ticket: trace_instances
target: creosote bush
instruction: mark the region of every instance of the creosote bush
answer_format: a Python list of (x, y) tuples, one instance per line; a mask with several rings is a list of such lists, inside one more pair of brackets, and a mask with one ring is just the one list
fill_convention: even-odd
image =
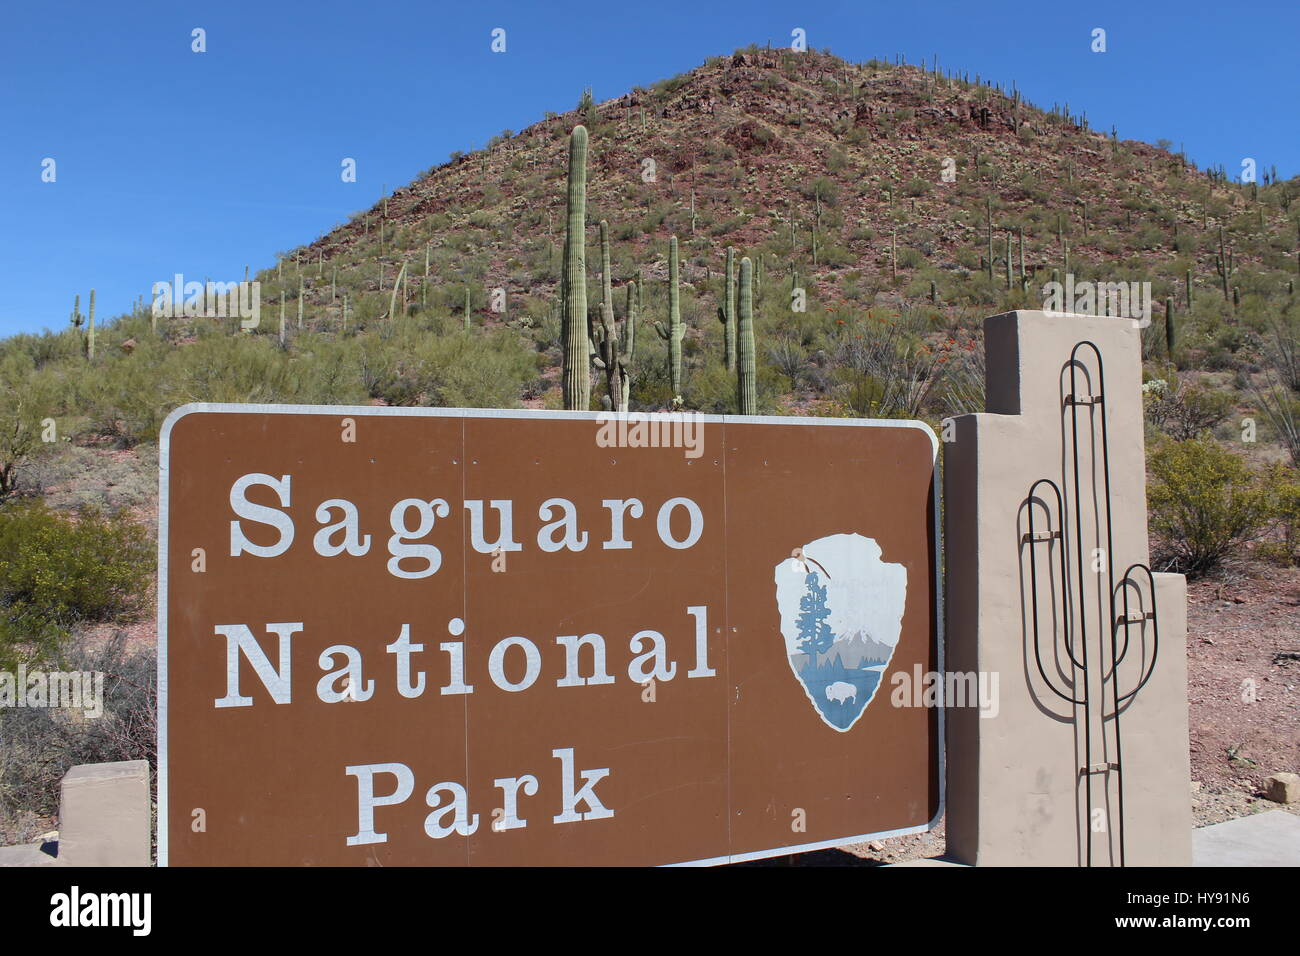
[(0, 508), (0, 670), (20, 659), (39, 659), (57, 649), (59, 639), (78, 623), (111, 621), (137, 611), (155, 567), (154, 546), (144, 527), (124, 513), (108, 514), (87, 507), (71, 517), (51, 510), (42, 503), (22, 501)]
[(1243, 459), (1208, 438), (1183, 441), (1164, 441), (1152, 451), (1147, 462), (1151, 477), (1148, 489), (1148, 507), (1157, 560), (1164, 568), (1195, 576), (1212, 571), (1250, 542), (1265, 534), (1278, 512), (1279, 474), (1275, 471), (1258, 474)]

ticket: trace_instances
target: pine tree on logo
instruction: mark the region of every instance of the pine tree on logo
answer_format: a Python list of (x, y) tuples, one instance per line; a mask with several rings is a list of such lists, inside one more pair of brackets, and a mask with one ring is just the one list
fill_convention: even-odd
[(834, 635), (827, 622), (830, 612), (826, 602), (828, 588), (820, 583), (819, 574), (810, 570), (805, 577), (806, 592), (800, 599), (800, 613), (796, 622), (799, 640), (798, 649), (809, 656), (809, 666), (816, 667), (817, 655), (827, 652), (833, 644)]

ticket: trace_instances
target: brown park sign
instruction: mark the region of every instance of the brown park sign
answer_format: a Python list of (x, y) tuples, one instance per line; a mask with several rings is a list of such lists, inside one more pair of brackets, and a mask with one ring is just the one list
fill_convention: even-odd
[(509, 865), (721, 863), (929, 828), (941, 812), (941, 712), (913, 685), (938, 670), (935, 435), (920, 422), (383, 408), (191, 405), (172, 413), (161, 435), (159, 863), (178, 865)]

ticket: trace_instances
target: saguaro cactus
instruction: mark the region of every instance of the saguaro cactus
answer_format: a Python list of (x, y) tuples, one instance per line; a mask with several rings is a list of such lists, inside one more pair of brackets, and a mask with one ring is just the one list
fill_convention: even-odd
[(678, 241), (675, 235), (670, 238), (669, 251), (669, 321), (667, 326), (657, 320), (655, 324), (656, 331), (669, 347), (671, 388), (675, 397), (680, 397), (682, 382), (682, 343), (686, 327), (681, 320), (680, 307), (678, 249)]
[(631, 377), (630, 364), (634, 357), (636, 338), (635, 328), (640, 314), (640, 286), (635, 282), (629, 282), (627, 286), (627, 297), (620, 360), (625, 360), (621, 382), (622, 388), (620, 411), (627, 411), (629, 402)]
[(621, 336), (615, 320), (612, 296), (612, 284), (607, 221), (601, 220), (600, 227), (602, 274), (602, 297), (599, 325), (593, 330), (595, 351), (591, 361), (605, 373), (610, 408), (622, 412), (626, 412), (630, 390), (629, 366), (634, 348), (635, 296), (635, 284), (629, 282), (623, 332)]
[(724, 363), (729, 372), (735, 370), (736, 356), (736, 306), (735, 249), (728, 246), (726, 257), (726, 275), (724, 289), (724, 304), (718, 308), (718, 317), (723, 326), (724, 336)]
[(93, 288), (90, 292), (88, 310), (88, 319), (87, 358), (93, 360), (95, 356), (95, 324), (94, 320), (95, 310), (95, 291)]
[(394, 320), (397, 316), (397, 298), (403, 282), (406, 270), (406, 264), (404, 261), (394, 282), (390, 298), (388, 317), (389, 321)]
[(987, 273), (991, 283), (994, 279), (994, 258), (993, 231), (991, 207), (991, 198), (986, 198), (987, 254)]
[(757, 413), (755, 343), (753, 326), (752, 263), (748, 257), (742, 257), (740, 264), (740, 271), (738, 303), (738, 347), (739, 353), (737, 387), (739, 413), (743, 415), (753, 415)]
[(566, 234), (562, 278), (563, 395), (565, 409), (587, 411), (590, 405), (590, 365), (585, 266), (586, 166), (588, 133), (584, 126), (576, 125), (570, 137)]
[(1222, 226), (1218, 229), (1219, 247), (1219, 252), (1216, 258), (1216, 269), (1221, 279), (1223, 293), (1225, 302), (1229, 300), (1230, 295), (1229, 286), (1230, 279), (1234, 271), (1233, 252), (1231, 246), (1226, 246), (1224, 238)]
[(1168, 358), (1173, 361), (1176, 345), (1176, 321), (1174, 309), (1174, 301), (1172, 297), (1167, 297), (1165, 303), (1165, 334)]

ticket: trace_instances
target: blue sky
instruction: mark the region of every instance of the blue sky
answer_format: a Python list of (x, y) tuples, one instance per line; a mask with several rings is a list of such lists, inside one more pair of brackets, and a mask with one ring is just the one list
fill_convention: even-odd
[[(1180, 142), (1198, 165), (1223, 163), (1233, 175), (1247, 156), (1287, 177), (1300, 174), (1300, 124), (1296, 120), (1300, 3), (1271, 0), (1242, 6), (1166, 0), (1103, 2), (769, 2), (715, 5), (677, 0), (602, 4), (554, 2), (448, 4), (399, 0), (285, 2), (235, 0), (102, 2), (7, 3), (0, 17), (0, 260), (5, 273), (0, 301), (0, 335), (64, 326), (75, 294), (97, 289), (97, 320), (121, 313), (154, 282), (182, 272), (190, 279), (232, 280), (273, 262), (275, 253), (311, 240), (455, 151), (478, 147), (504, 129), (520, 130), (550, 111), (570, 110), (588, 85), (599, 101), (678, 73), (751, 42), (789, 45), (792, 28), (805, 29), (809, 45), (856, 61), (899, 53), (1010, 83), (1041, 107), (1066, 101), (1098, 130), (1116, 125), (1123, 138)], [(340, 181), (342, 158), (357, 159), (357, 183)], [(1091, 30), (1107, 30), (1107, 53), (1090, 52)], [(491, 30), (506, 29), (506, 53), (490, 52)], [(191, 30), (206, 30), (207, 53), (191, 52)], [(45, 157), (57, 162), (57, 182), (40, 181)]]

